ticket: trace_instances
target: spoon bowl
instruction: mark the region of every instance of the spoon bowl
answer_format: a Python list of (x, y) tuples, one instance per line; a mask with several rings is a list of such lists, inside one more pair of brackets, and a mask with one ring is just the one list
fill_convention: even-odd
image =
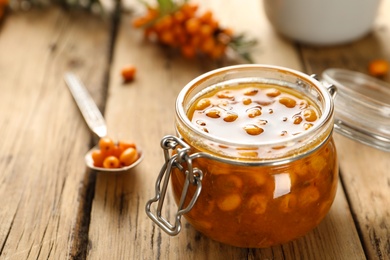
[[(79, 78), (72, 73), (65, 73), (65, 81), (85, 120), (90, 130), (94, 133), (100, 138), (107, 136), (107, 127), (104, 119), (99, 109), (88, 92), (86, 88)], [(85, 162), (88, 167), (94, 170), (102, 172), (113, 173), (118, 173), (125, 172), (138, 165), (143, 159), (143, 153), (141, 149), (137, 146), (138, 159), (129, 166), (125, 166), (118, 168), (111, 168), (95, 167), (93, 161), (92, 156), (92, 152), (100, 148), (96, 146), (89, 150), (85, 156)]]
[(138, 157), (136, 161), (129, 165), (118, 168), (106, 168), (94, 166), (94, 162), (92, 158), (92, 152), (99, 149), (99, 148), (98, 144), (96, 146), (89, 150), (84, 157), (86, 165), (91, 169), (102, 172), (106, 172), (119, 173), (127, 171), (133, 168), (139, 164), (143, 159), (144, 155), (141, 149), (137, 147)]

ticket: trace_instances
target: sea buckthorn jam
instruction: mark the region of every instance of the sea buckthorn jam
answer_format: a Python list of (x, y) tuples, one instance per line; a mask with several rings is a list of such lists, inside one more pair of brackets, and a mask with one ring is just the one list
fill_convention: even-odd
[[(287, 242), (303, 236), (318, 225), (328, 212), (335, 197), (338, 180), (338, 169), (336, 151), (332, 136), (333, 126), (333, 103), (330, 91), (313, 78), (305, 74), (286, 68), (262, 65), (240, 65), (220, 69), (203, 75), (189, 83), (179, 95), (176, 104), (176, 130), (183, 143), (177, 147), (170, 142), (166, 147), (175, 147), (169, 162), (174, 162), (162, 168), (171, 171), (170, 176), (173, 193), (179, 209), (175, 219), (182, 214), (195, 229), (214, 240), (238, 247), (257, 248), (267, 247)], [(167, 225), (158, 220), (162, 212), (151, 218), (168, 233), (175, 236), (181, 228), (176, 228), (175, 232), (169, 232), (181, 222), (171, 225)], [(159, 200), (160, 195), (156, 197), (152, 202)], [(182, 149), (184, 143), (188, 145)]]
[(188, 112), (188, 116), (194, 124), (205, 132), (218, 137), (243, 143), (261, 142), (279, 140), (285, 137), (298, 135), (312, 127), (316, 122), (319, 116), (319, 111), (308, 98), (304, 97), (300, 94), (291, 90), (277, 86), (255, 83), (227, 86), (222, 89), (218, 88), (209, 92), (194, 102)]

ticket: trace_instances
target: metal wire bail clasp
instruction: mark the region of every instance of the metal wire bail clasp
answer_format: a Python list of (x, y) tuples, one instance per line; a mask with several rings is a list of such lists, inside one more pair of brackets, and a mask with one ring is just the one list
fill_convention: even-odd
[[(173, 136), (166, 136), (161, 141), (161, 146), (164, 151), (165, 162), (161, 169), (155, 184), (155, 197), (149, 200), (146, 205), (146, 214), (162, 229), (171, 236), (177, 235), (181, 229), (181, 216), (191, 210), (200, 194), (202, 187), (202, 182), (203, 175), (202, 171), (192, 166), (192, 159), (197, 158), (202, 156), (200, 152), (189, 156), (190, 147), (180, 138)], [(171, 172), (175, 168), (179, 169), (186, 177), (175, 218), (175, 223), (171, 224), (169, 221), (162, 217), (162, 210)], [(183, 208), (188, 189), (190, 184), (196, 186), (196, 190), (194, 194), (186, 208)], [(153, 214), (151, 210), (151, 205), (158, 201), (156, 214)], [(170, 156), (170, 150), (176, 150), (176, 154)]]

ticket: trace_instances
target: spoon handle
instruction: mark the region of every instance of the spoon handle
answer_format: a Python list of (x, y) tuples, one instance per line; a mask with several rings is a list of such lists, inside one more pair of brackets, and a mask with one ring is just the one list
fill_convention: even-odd
[(65, 81), (85, 120), (91, 131), (95, 133), (99, 137), (101, 138), (107, 135), (107, 129), (105, 121), (99, 109), (88, 92), (88, 91), (84, 85), (77, 76), (72, 73), (65, 73)]

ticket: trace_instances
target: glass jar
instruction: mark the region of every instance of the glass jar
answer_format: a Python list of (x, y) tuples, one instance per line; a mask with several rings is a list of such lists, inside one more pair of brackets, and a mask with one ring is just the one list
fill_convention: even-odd
[[(338, 170), (336, 150), (332, 137), (334, 109), (332, 96), (337, 92), (332, 85), (326, 87), (313, 77), (287, 68), (263, 65), (239, 65), (219, 69), (205, 74), (188, 83), (179, 94), (176, 103), (176, 122), (177, 136), (165, 136), (160, 143), (164, 151), (165, 161), (156, 183), (156, 196), (147, 202), (146, 209), (147, 215), (161, 228), (170, 235), (179, 234), (181, 227), (182, 214), (194, 228), (214, 240), (238, 247), (256, 248), (267, 247), (287, 242), (302, 236), (317, 226), (329, 211), (335, 197), (338, 179)], [(320, 112), (317, 124), (298, 135), (275, 141), (251, 142), (238, 142), (233, 138), (227, 140), (203, 131), (190, 121), (188, 114), (191, 103), (211, 88), (222, 88), (226, 86), (234, 86), (242, 83), (261, 83), (281, 86), (292, 90), (311, 100)], [(168, 189), (169, 179), (178, 208), (174, 220), (170, 221), (161, 215), (165, 196)], [(155, 214), (152, 205), (158, 202)]]

